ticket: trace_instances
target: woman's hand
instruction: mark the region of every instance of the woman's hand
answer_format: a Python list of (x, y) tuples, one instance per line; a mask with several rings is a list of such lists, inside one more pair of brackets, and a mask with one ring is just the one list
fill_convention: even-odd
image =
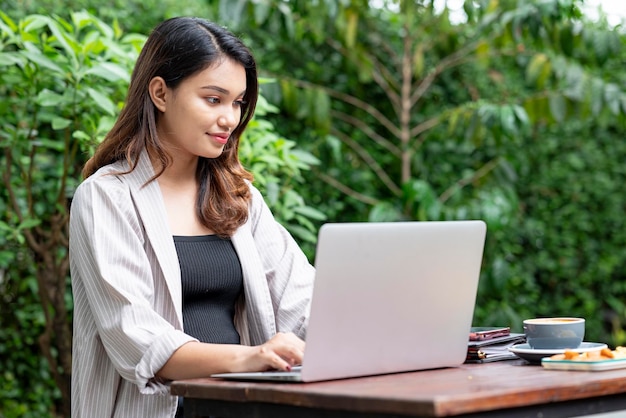
[(245, 368), (251, 371), (275, 369), (278, 370), (290, 370), (292, 366), (301, 364), (304, 352), (305, 342), (292, 333), (280, 333), (280, 332), (262, 345), (252, 347), (252, 355), (245, 364)]

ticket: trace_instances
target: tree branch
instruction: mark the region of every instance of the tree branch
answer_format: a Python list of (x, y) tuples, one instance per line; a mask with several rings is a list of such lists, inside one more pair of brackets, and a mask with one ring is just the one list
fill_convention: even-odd
[(371, 155), (359, 144), (347, 135), (337, 130), (333, 130), (333, 134), (335, 135), (350, 148), (370, 167), (383, 183), (396, 195), (401, 195), (402, 191), (391, 179), (385, 171)]
[(335, 178), (325, 173), (321, 172), (317, 170), (314, 170), (317, 175), (325, 182), (348, 196), (353, 198), (358, 201), (373, 206), (380, 202), (376, 199), (365, 195), (353, 190), (344, 184), (340, 182)]
[(485, 164), (479, 169), (473, 173), (473, 175), (459, 180), (442, 193), (439, 197), (439, 200), (442, 204), (446, 201), (458, 190), (486, 175), (494, 169), (500, 162), (501, 157), (496, 157)]
[[(439, 124), (441, 120), (441, 116), (437, 116), (420, 123), (412, 128), (410, 132), (412, 138), (416, 138), (424, 132), (430, 129)], [(412, 146), (412, 149), (415, 151), (420, 147), (424, 140), (422, 139)]]
[(441, 60), (437, 65), (419, 84), (411, 96), (411, 100), (412, 106), (420, 100), (424, 93), (428, 90), (439, 74), (446, 70), (462, 63), (466, 60), (466, 54), (472, 49), (476, 47), (477, 42), (475, 41), (465, 45), (465, 46), (446, 57)]
[[(381, 64), (377, 57), (372, 54), (368, 54), (368, 56), (372, 61), (375, 71), (372, 71), (372, 76), (376, 84), (380, 87), (396, 110), (396, 113), (399, 113), (401, 104), (399, 96), (396, 92), (399, 90), (399, 86), (395, 85), (393, 76), (385, 66)], [(328, 44), (343, 56), (348, 57), (350, 56), (349, 52), (338, 42), (333, 39), (328, 39)], [(359, 62), (354, 64), (359, 65)]]
[(335, 90), (327, 87), (306, 81), (283, 77), (280, 78), (289, 80), (301, 88), (317, 88), (323, 91), (331, 97), (335, 98), (352, 105), (364, 111), (373, 117), (396, 137), (400, 137), (400, 132), (394, 123), (391, 121), (375, 107), (368, 104), (355, 97)]
[(366, 123), (362, 119), (337, 111), (332, 111), (332, 115), (338, 119), (343, 121), (357, 128), (376, 143), (390, 152), (395, 156), (400, 157), (402, 151), (397, 146), (376, 132)]

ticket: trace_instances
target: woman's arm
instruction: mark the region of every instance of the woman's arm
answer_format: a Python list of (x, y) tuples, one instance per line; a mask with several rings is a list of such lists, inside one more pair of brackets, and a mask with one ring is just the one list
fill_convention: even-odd
[(291, 366), (301, 364), (304, 350), (304, 342), (292, 333), (279, 333), (270, 340), (260, 346), (249, 346), (225, 344), (210, 344), (198, 342), (190, 342), (179, 347), (157, 374), (160, 379), (173, 380), (206, 377), (214, 373), (256, 371), (261, 371), (270, 369), (283, 370), (290, 370)]

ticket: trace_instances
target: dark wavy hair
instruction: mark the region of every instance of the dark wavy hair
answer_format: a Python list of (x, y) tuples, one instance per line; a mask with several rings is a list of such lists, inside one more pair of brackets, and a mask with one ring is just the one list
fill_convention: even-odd
[(131, 77), (126, 103), (115, 124), (83, 169), (82, 175), (86, 178), (105, 165), (124, 159), (128, 162), (131, 171), (135, 169), (142, 151), (146, 149), (152, 160), (160, 164), (153, 179), (161, 175), (173, 159), (164, 149), (157, 134), (156, 123), (158, 111), (150, 97), (148, 87), (151, 80), (158, 76), (163, 78), (168, 88), (174, 89), (184, 80), (226, 58), (239, 63), (246, 69), (246, 89), (240, 122), (233, 132), (221, 155), (215, 159), (200, 158), (197, 171), (200, 187), (196, 208), (200, 221), (221, 236), (231, 236), (237, 228), (247, 220), (250, 192), (245, 180), (252, 181), (252, 175), (242, 167), (238, 157), (239, 138), (253, 116), (259, 92), (256, 63), (249, 49), (234, 35), (223, 27), (203, 19), (190, 17), (175, 17), (159, 24), (149, 36), (139, 56)]

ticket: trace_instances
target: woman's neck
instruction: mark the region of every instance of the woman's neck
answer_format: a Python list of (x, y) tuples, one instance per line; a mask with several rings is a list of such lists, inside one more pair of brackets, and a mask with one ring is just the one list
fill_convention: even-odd
[(157, 181), (161, 190), (168, 218), (170, 229), (173, 235), (207, 235), (215, 232), (200, 223), (196, 210), (199, 186), (197, 178), (195, 174), (197, 164), (197, 160), (194, 164), (190, 164), (186, 167), (179, 164), (175, 164), (167, 168), (162, 175), (157, 178)]
[[(196, 174), (199, 158), (195, 156), (188, 158), (182, 158), (179, 156), (173, 158), (170, 165), (168, 165), (158, 179), (161, 185), (168, 185), (174, 187), (179, 187), (182, 185), (196, 184)], [(153, 164), (155, 171), (159, 171), (158, 162), (153, 161)], [(177, 155), (174, 153), (170, 153), (170, 155)]]

